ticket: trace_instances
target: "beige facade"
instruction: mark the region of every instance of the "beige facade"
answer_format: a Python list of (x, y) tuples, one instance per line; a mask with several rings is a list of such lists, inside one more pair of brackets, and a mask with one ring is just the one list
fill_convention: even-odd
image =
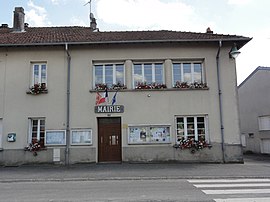
[[(9, 47), (0, 49), (0, 93), (1, 97), (0, 117), (3, 123), (2, 148), (0, 155), (0, 164), (47, 163), (53, 162), (54, 150), (59, 147), (61, 152), (60, 162), (64, 163), (67, 156), (70, 163), (93, 162), (98, 162), (98, 140), (97, 117), (121, 117), (122, 154), (122, 161), (126, 162), (139, 161), (172, 161), (205, 162), (242, 162), (242, 152), (240, 142), (239, 121), (236, 94), (236, 84), (235, 61), (228, 56), (231, 46), (222, 46), (220, 53), (220, 80), (224, 130), (224, 151), (222, 151), (222, 145), (216, 58), (219, 43), (205, 44), (168, 44), (114, 45), (68, 46), (68, 51), (71, 57), (70, 102), (70, 129), (92, 129), (92, 145), (68, 146), (68, 156), (65, 155), (66, 145), (58, 146), (47, 146), (45, 150), (39, 151), (37, 156), (33, 156), (31, 152), (24, 150), (29, 141), (29, 118), (44, 118), (46, 122), (46, 130), (66, 130), (67, 108), (67, 72), (68, 64), (65, 46), (49, 47)], [(94, 112), (96, 97), (93, 84), (93, 63), (111, 63), (120, 62), (124, 64), (125, 80), (128, 89), (119, 91), (117, 97), (117, 104), (125, 106), (125, 112), (118, 114), (105, 113), (100, 115)], [(207, 140), (213, 145), (211, 149), (205, 148), (192, 154), (188, 149), (180, 150), (173, 147), (176, 142), (176, 116), (199, 116), (207, 117)], [(132, 75), (133, 63), (142, 61), (153, 62), (157, 61), (163, 64), (165, 81), (168, 89), (154, 90), (136, 90), (132, 88)], [(172, 65), (173, 61), (201, 61), (203, 65), (203, 76), (208, 88), (204, 89), (183, 89), (172, 88)], [(154, 125), (168, 126), (170, 131), (170, 142), (157, 144), (128, 144), (129, 126)], [(48, 93), (36, 95), (26, 94), (31, 85), (32, 73), (31, 63), (47, 63), (47, 83)], [(16, 142), (7, 142), (7, 134), (16, 133)], [(109, 98), (113, 96), (114, 92), (109, 91)]]
[(0, 27), (0, 165), (17, 165), (31, 163), (58, 163), (62, 164), (111, 162), (242, 162), (242, 148), (240, 142), (239, 115), (238, 116), (235, 61), (231, 56), (247, 43), (251, 38), (233, 35), (213, 34), (209, 27), (205, 33), (162, 31), (100, 32), (96, 27), (96, 20), (91, 18), (91, 27), (48, 27), (32, 28), (24, 23), (24, 8), (16, 7), (14, 11), (14, 26), (10, 29), (6, 23)]

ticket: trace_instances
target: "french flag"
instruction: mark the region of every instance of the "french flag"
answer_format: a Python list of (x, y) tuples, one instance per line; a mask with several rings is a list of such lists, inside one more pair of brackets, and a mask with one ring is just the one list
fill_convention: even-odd
[(96, 105), (103, 104), (101, 103), (109, 102), (108, 96), (108, 92), (107, 87), (103, 96), (99, 94), (101, 93), (97, 92), (96, 97)]

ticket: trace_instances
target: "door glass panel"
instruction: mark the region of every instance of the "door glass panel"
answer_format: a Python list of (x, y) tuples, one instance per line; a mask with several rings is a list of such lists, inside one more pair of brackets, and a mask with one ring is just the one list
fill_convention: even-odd
[(116, 137), (117, 136), (113, 135), (111, 136), (110, 137), (110, 145), (117, 145), (116, 138)]

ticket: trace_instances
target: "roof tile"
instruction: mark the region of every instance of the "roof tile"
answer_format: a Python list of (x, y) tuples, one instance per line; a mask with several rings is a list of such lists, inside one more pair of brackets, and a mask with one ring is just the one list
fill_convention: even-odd
[(251, 38), (241, 36), (233, 35), (228, 35), (205, 33), (184, 32), (163, 30), (157, 31), (125, 31), (103, 32), (94, 32), (88, 27), (83, 27), (73, 26), (71, 27), (27, 27), (24, 32), (13, 32), (12, 28), (0, 28), (0, 46), (15, 45), (34, 45), (66, 43), (109, 43), (142, 42), (152, 42), (157, 41), (161, 42), (172, 41), (205, 41), (230, 40), (232, 41), (236, 40), (244, 41), (246, 44)]

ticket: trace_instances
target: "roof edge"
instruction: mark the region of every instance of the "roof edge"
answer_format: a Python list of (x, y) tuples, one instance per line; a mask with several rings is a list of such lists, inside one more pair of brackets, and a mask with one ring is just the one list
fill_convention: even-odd
[(245, 80), (237, 87), (239, 88), (245, 84), (250, 78), (260, 70), (263, 70), (270, 71), (270, 67), (268, 67), (258, 66)]
[(172, 39), (164, 40), (138, 40), (118, 41), (107, 41), (87, 42), (68, 42), (40, 43), (17, 44), (0, 44), (0, 47), (9, 47), (28, 46), (50, 46), (67, 45), (65, 44), (74, 45), (87, 45), (94, 44), (92, 45), (99, 44), (120, 44), (139, 43), (163, 43), (182, 42), (217, 42), (221, 41), (226, 42), (230, 42), (240, 41), (243, 43), (241, 47), (240, 45), (240, 49), (242, 47), (251, 40), (253, 39), (251, 38), (245, 37), (239, 38), (235, 37), (237, 38), (223, 39), (182, 39), (170, 40)]

